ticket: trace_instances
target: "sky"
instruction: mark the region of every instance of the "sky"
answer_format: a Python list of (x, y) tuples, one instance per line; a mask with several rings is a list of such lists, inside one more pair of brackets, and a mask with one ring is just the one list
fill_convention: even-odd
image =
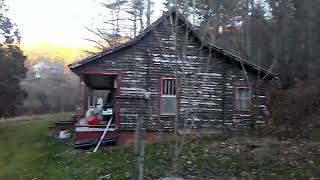
[[(69, 46), (78, 46), (87, 43), (80, 38), (83, 38), (89, 34), (83, 30), (83, 26), (88, 23), (95, 9), (100, 8), (92, 0), (81, 0), (81, 2), (76, 0), (6, 0), (9, 7), (9, 16), (13, 22), (17, 24), (22, 37), (22, 46), (31, 46), (40, 43), (45, 43)], [(89, 16), (85, 16), (84, 14), (89, 14)]]
[[(85, 57), (84, 50), (94, 51), (93, 47), (94, 43), (84, 40), (84, 38), (91, 39), (95, 39), (97, 37), (84, 28), (89, 26), (90, 28), (99, 27), (103, 21), (103, 17), (108, 15), (105, 8), (102, 7), (100, 3), (102, 1), (106, 3), (111, 2), (108, 0), (4, 0), (9, 9), (7, 15), (17, 26), (21, 34), (22, 38), (20, 46), (30, 62), (35, 62), (39, 59), (58, 60), (62, 60), (67, 64), (83, 58)], [(160, 17), (163, 9), (163, 0), (154, 0), (154, 13), (152, 17), (153, 21)]]
[[(93, 37), (93, 34), (87, 31), (84, 27), (92, 27), (101, 22), (101, 15), (105, 15), (105, 9), (95, 0), (6, 0), (6, 3), (9, 7), (9, 16), (17, 25), (22, 37), (22, 46), (27, 47), (33, 46), (39, 44), (50, 44), (73, 47), (75, 48), (92, 45), (90, 42), (83, 40), (83, 38), (89, 38)], [(156, 9), (154, 16), (155, 18), (160, 16), (162, 14), (159, 10), (162, 6), (162, 0), (156, 0), (154, 7)]]

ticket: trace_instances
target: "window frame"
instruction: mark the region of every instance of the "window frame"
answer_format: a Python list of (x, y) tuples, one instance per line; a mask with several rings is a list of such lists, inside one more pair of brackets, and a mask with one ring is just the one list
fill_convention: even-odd
[[(252, 115), (253, 111), (253, 85), (248, 83), (244, 83), (240, 84), (235, 84), (234, 87), (233, 104), (233, 109), (234, 115)], [(242, 98), (238, 98), (236, 97), (238, 89), (249, 89), (249, 109), (247, 110), (242, 110), (238, 109), (237, 105), (237, 101)]]
[[(162, 97), (177, 97), (177, 80), (175, 75), (160, 75), (158, 79), (158, 91), (157, 108), (157, 112), (158, 116), (174, 116), (177, 114), (175, 113), (161, 113), (161, 105)], [(163, 83), (165, 79), (175, 80), (175, 93), (174, 95), (168, 94), (164, 94), (163, 92), (163, 88), (164, 84)]]
[[(162, 78), (161, 83), (162, 83), (161, 86), (161, 96), (164, 97), (176, 97), (176, 78), (175, 78), (169, 77), (171, 78)], [(174, 93), (170, 94), (172, 93), (166, 94), (163, 93), (164, 89), (163, 90), (164, 86), (164, 83), (163, 85), (164, 81), (165, 80), (173, 80), (175, 86), (174, 89)], [(169, 90), (167, 91), (170, 91), (170, 87)]]

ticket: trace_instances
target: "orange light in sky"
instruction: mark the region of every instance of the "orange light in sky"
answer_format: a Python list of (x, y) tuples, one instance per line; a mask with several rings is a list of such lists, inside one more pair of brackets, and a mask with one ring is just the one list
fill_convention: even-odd
[(92, 18), (103, 9), (99, 4), (92, 0), (16, 0), (9, 0), (6, 2), (9, 7), (9, 17), (17, 24), (22, 37), (22, 46), (28, 46), (39, 43), (47, 43), (60, 44), (66, 46), (78, 47), (84, 45), (90, 44), (81, 38), (90, 37), (91, 33), (87, 32), (84, 27), (86, 25), (91, 25), (93, 21)]
[[(90, 46), (95, 45), (90, 42), (83, 39), (97, 39), (97, 37), (87, 30), (86, 31), (85, 26), (92, 28), (99, 27), (103, 22), (103, 16), (106, 16), (106, 9), (101, 5), (99, 0), (6, 0), (5, 2), (9, 8), (8, 16), (17, 25), (22, 37), (21, 46), (22, 48), (29, 57), (46, 52), (47, 54), (54, 53), (50, 56), (56, 56), (56, 54), (64, 54), (66, 58), (71, 58), (76, 57), (81, 54), (83, 49), (90, 50)], [(154, 0), (155, 4), (154, 18), (158, 18), (161, 14), (161, 6), (164, 0)], [(52, 52), (52, 47), (60, 47), (59, 51), (53, 50)]]

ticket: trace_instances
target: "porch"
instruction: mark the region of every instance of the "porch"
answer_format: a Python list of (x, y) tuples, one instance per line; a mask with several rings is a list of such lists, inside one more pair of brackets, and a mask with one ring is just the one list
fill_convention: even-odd
[(80, 70), (76, 72), (80, 79), (79, 84), (79, 90), (78, 94), (79, 99), (77, 102), (77, 108), (75, 124), (75, 140), (77, 141), (91, 139), (97, 139), (101, 137), (106, 128), (109, 121), (111, 121), (105, 137), (111, 136), (116, 137), (120, 121), (120, 109), (119, 105), (120, 89), (120, 71), (114, 70), (100, 70), (86, 69), (84, 70)]

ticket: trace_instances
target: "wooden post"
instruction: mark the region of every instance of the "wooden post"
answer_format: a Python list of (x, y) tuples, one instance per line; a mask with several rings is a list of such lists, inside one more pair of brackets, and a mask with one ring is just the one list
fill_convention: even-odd
[[(135, 152), (136, 158), (135, 175), (135, 179), (138, 180), (143, 180), (144, 156), (144, 137), (143, 122), (141, 113), (140, 112), (137, 118), (137, 123), (135, 133)], [(142, 104), (141, 102), (140, 104)], [(142, 107), (141, 105), (140, 107)]]

